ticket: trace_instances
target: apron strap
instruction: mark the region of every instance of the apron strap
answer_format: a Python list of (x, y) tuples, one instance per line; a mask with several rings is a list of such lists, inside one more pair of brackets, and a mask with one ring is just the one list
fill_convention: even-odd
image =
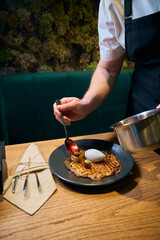
[(124, 10), (125, 18), (131, 17), (132, 13), (132, 1), (130, 0), (125, 0), (124, 3)]

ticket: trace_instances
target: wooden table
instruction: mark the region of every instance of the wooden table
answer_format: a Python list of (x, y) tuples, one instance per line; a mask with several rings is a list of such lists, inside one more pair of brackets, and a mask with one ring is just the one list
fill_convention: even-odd
[[(123, 180), (116, 184), (102, 189), (90, 192), (67, 185), (55, 176), (53, 176), (57, 186), (57, 190), (43, 206), (32, 216), (29, 215), (5, 200), (0, 203), (0, 239), (18, 240), (36, 239), (45, 240), (43, 239), (64, 240), (81, 240), (85, 239), (98, 240), (100, 239), (111, 240), (125, 239), (130, 240), (151, 240), (160, 239), (160, 155), (152, 151), (133, 155), (135, 161), (135, 165), (132, 173)], [(29, 145), (29, 143), (16, 145), (6, 146), (6, 158), (9, 172), (13, 165), (19, 162), (25, 150)], [(54, 149), (63, 144), (64, 138), (50, 141), (36, 142), (46, 161), (48, 161), (50, 155)], [(72, 139), (84, 139), (91, 138), (111, 141), (115, 141), (115, 137), (114, 133), (92, 135), (77, 137)]]

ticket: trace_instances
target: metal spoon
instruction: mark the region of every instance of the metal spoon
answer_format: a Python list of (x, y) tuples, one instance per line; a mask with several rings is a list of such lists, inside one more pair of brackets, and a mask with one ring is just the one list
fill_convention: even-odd
[(27, 186), (29, 173), (27, 173), (24, 184), (23, 188), (24, 196), (25, 198), (27, 194)]
[(36, 179), (37, 183), (37, 186), (39, 193), (41, 190), (39, 178), (37, 173), (35, 172)]
[[(65, 144), (66, 149), (72, 154), (76, 153), (74, 152), (78, 152), (80, 151), (76, 143), (68, 137), (68, 133), (66, 127), (63, 116), (62, 112), (61, 115), (61, 117), (65, 132), (66, 135)], [(61, 102), (58, 98), (56, 101), (57, 106), (58, 105), (62, 104), (61, 103)]]
[(13, 190), (12, 188), (12, 193), (15, 193), (15, 190), (17, 182), (19, 177), (18, 176), (14, 179)]

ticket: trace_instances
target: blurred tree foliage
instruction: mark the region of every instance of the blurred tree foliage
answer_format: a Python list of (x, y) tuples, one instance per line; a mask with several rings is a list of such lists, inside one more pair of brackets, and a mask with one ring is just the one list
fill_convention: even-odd
[[(11, 66), (15, 68), (17, 72), (27, 72), (48, 71), (64, 71), (87, 70), (94, 70), (99, 59), (98, 33), (97, 29), (99, 0), (41, 0), (6, 0), (1, 4), (0, 19), (0, 63), (1, 67)], [(124, 67), (127, 68), (127, 60)]]

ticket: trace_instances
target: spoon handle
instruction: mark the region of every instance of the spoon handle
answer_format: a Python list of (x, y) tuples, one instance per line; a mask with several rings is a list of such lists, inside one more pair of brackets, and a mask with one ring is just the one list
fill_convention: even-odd
[(15, 190), (17, 182), (19, 177), (17, 176), (14, 180), (14, 187), (13, 185), (12, 193), (15, 193)]
[[(64, 120), (63, 115), (61, 112), (61, 117), (63, 124), (66, 136), (66, 139), (68, 139), (68, 134)], [(61, 102), (58, 98), (56, 101), (56, 105), (61, 105)]]
[(24, 195), (25, 198), (27, 194), (27, 189), (28, 177), (29, 173), (27, 173), (25, 180), (23, 189)]
[(37, 187), (39, 192), (41, 191), (39, 178), (37, 173), (35, 172), (36, 179), (37, 183)]

